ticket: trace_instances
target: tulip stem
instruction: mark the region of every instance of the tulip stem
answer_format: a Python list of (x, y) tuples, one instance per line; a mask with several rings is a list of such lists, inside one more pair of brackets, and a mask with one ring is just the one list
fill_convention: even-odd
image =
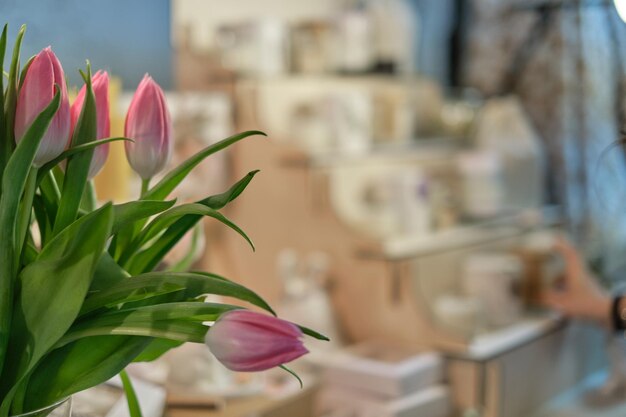
[(16, 254), (20, 256), (28, 231), (30, 225), (30, 221), (34, 196), (37, 186), (37, 178), (38, 168), (36, 167), (32, 167), (28, 175), (18, 219), (18, 223), (16, 249)]
[(141, 192), (140, 196), (142, 197), (148, 192), (149, 188), (150, 179), (143, 179), (142, 177), (141, 186)]

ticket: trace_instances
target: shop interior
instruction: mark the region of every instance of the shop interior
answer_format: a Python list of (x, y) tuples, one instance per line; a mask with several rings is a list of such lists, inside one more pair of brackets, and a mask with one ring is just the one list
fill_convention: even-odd
[[(25, 55), (42, 49), (48, 41), (63, 61), (70, 85), (78, 84), (77, 68), (89, 57), (94, 68), (105, 65), (110, 74), (111, 136), (123, 135), (124, 117), (134, 90), (146, 70), (165, 89), (175, 137), (172, 167), (205, 146), (244, 130), (261, 130), (268, 135), (251, 138), (205, 160), (171, 197), (186, 203), (223, 191), (248, 174), (254, 177), (245, 193), (221, 211), (243, 228), (255, 243), (256, 252), (238, 234), (207, 218), (165, 258), (163, 269), (212, 271), (250, 287), (274, 306), (279, 317), (311, 327), (328, 336), (331, 342), (306, 340), (310, 354), (289, 364), (304, 384), (280, 369), (257, 373), (235, 373), (223, 367), (203, 344), (186, 344), (153, 361), (129, 366), (144, 417), (609, 417), (626, 415), (626, 352), (623, 334), (584, 320), (568, 317), (541, 302), (544, 292), (561, 285), (567, 264), (553, 246), (563, 238), (575, 245), (595, 279), (608, 293), (619, 294), (626, 281), (626, 147), (626, 1), (582, 0), (141, 0), (104, 2), (4, 0), (0, 12), (13, 27), (28, 24)], [(122, 143), (111, 143), (109, 159), (94, 181), (101, 201), (124, 202), (138, 193), (141, 185), (128, 166)], [(74, 396), (74, 416), (120, 417), (129, 415), (119, 383), (114, 380)]]

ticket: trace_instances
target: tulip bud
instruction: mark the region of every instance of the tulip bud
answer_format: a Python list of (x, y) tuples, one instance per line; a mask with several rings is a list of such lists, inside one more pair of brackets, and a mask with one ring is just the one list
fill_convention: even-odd
[(170, 157), (172, 145), (172, 130), (170, 117), (163, 92), (156, 82), (146, 74), (140, 83), (131, 102), (127, 115), (125, 125), (125, 136), (134, 140), (134, 142), (125, 142), (126, 156), (131, 166), (144, 180), (148, 180), (164, 168)]
[[(92, 86), (95, 98), (97, 119), (97, 136), (95, 139), (109, 138), (110, 134), (109, 99), (108, 98), (109, 76), (106, 71), (98, 71), (92, 78)], [(100, 171), (106, 161), (109, 151), (109, 142), (95, 147), (89, 170), (88, 178), (91, 179)], [(72, 136), (82, 110), (86, 92), (86, 86), (83, 86), (71, 107), (71, 134)]]
[(206, 342), (211, 351), (220, 362), (231, 370), (243, 372), (260, 371), (272, 368), (296, 359), (308, 352), (300, 339), (304, 333), (294, 324), (274, 317), (245, 310), (233, 310), (222, 315), (209, 330), (206, 338)]
[(58, 59), (49, 46), (36, 55), (26, 73), (24, 81), (18, 95), (14, 126), (16, 142), (21, 140), (37, 116), (49, 105), (55, 94), (55, 84), (59, 86), (61, 91), (61, 99), (59, 108), (42, 139), (33, 164), (38, 167), (60, 155), (67, 146), (69, 140), (70, 124), (70, 108), (64, 72)]

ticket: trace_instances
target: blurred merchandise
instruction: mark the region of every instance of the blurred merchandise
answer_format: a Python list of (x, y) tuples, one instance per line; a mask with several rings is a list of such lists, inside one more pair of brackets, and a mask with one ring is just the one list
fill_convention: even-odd
[(284, 286), (283, 296), (278, 303), (276, 309), (279, 316), (290, 321), (300, 323), (307, 327), (316, 329), (329, 338), (331, 342), (311, 341), (307, 343), (312, 356), (323, 355), (328, 351), (335, 349), (343, 344), (343, 338), (338, 327), (338, 321), (326, 289), (329, 285), (329, 256), (323, 252), (310, 253), (304, 263), (299, 257), (297, 252), (292, 249), (284, 249), (279, 255), (277, 261), (277, 269)]
[(471, 218), (484, 218), (496, 215), (501, 214), (506, 200), (504, 194), (505, 190), (502, 181), (502, 166), (500, 157), (496, 153), (485, 151), (468, 151), (459, 155), (458, 160), (458, 168), (460, 172), (462, 185), (462, 207), (463, 213)]
[(417, 12), (407, 0), (374, 0), (367, 3), (375, 33), (375, 53), (377, 60), (374, 68), (380, 72), (406, 74), (414, 74), (417, 64), (417, 47), (421, 39), (420, 33), (421, 25)]
[(366, 73), (373, 67), (375, 59), (375, 51), (373, 47), (374, 34), (371, 20), (366, 8), (362, 6), (357, 6), (354, 8), (346, 10), (337, 17), (335, 30), (336, 34), (336, 38), (334, 44), (334, 66), (338, 71), (348, 73)]
[(494, 252), (471, 254), (463, 263), (463, 273), (462, 282), (464, 294), (480, 301), (481, 305), (485, 310), (487, 325), (497, 327), (511, 324), (521, 318), (522, 304), (519, 292), (522, 284), (523, 272), (523, 264), (519, 258), (511, 254)]
[(446, 100), (441, 110), (441, 118), (442, 130), (448, 135), (457, 138), (464, 139), (468, 139), (474, 134), (475, 124), (482, 108), (483, 102), (478, 93), (472, 90), (463, 91), (460, 97), (451, 97)]
[(424, 235), (430, 233), (433, 228), (433, 221), (432, 208), (430, 196), (430, 183), (428, 177), (418, 168), (407, 168), (405, 172), (391, 178), (389, 186), (394, 194), (395, 205), (397, 208), (397, 217), (400, 225), (399, 232), (414, 235)]
[(293, 26), (292, 31), (291, 52), (294, 72), (303, 73), (307, 73), (316, 74), (328, 72), (332, 69), (332, 61), (333, 28), (330, 22), (321, 20), (304, 22)]
[(482, 301), (478, 298), (473, 298), (449, 294), (445, 294), (437, 298), (433, 307), (436, 320), (444, 327), (448, 328), (455, 332), (470, 336), (475, 334), (484, 330), (486, 322), (486, 314)]
[(338, 417), (394, 417), (417, 416), (440, 417), (449, 417), (453, 409), (448, 388), (441, 386), (433, 386), (397, 399), (383, 399), (371, 396), (361, 392), (339, 387), (332, 390), (323, 391), (320, 395), (320, 409), (324, 412), (323, 416)]
[[(176, 136), (174, 152), (170, 165), (172, 166), (185, 160), (203, 148), (233, 134), (234, 130), (232, 98), (223, 93), (188, 93), (168, 94), (167, 99), (171, 112)], [(198, 199), (207, 194), (216, 194), (224, 191), (227, 186), (227, 154), (218, 154), (213, 156), (207, 161), (202, 163), (188, 176), (186, 180), (175, 192), (173, 196), (186, 201)]]
[[(384, 411), (384, 415), (394, 416), (412, 412), (420, 415), (432, 407), (433, 416), (445, 416), (449, 409), (446, 390), (438, 386), (443, 381), (443, 363), (439, 355), (431, 352), (417, 352), (413, 350), (395, 347), (377, 342), (366, 342), (334, 353), (318, 363), (322, 367), (324, 383), (319, 401), (319, 409), (324, 412), (345, 407), (350, 408), (360, 416), (376, 414), (363, 414), (366, 410), (370, 413)], [(438, 392), (431, 397), (434, 390)]]
[(289, 68), (289, 46), (288, 29), (285, 23), (278, 19), (265, 18), (250, 22), (239, 24), (222, 26), (218, 31), (217, 40), (219, 51), (223, 65), (236, 71), (250, 76), (271, 77), (285, 74)]
[(345, 154), (353, 154), (364, 153), (371, 147), (373, 127), (372, 124), (372, 102), (371, 97), (367, 92), (355, 91), (346, 91), (341, 94), (335, 94), (331, 95), (328, 103), (329, 109), (329, 119), (332, 134), (336, 141), (336, 150)]
[(565, 269), (565, 264), (563, 259), (553, 250), (558, 237), (555, 232), (549, 231), (538, 231), (529, 235), (513, 253), (520, 257), (524, 265), (524, 275), (521, 288), (520, 295), (527, 306), (536, 305), (540, 300), (542, 295), (546, 290), (553, 289), (556, 285), (559, 279), (563, 276)]
[(496, 98), (487, 101), (480, 115), (476, 125), (476, 145), (481, 149), (496, 153), (501, 161), (503, 192), (502, 202), (507, 210), (517, 210), (527, 208), (540, 207), (544, 201), (545, 156), (540, 139), (533, 128), (518, 99), (512, 96), (503, 98)]

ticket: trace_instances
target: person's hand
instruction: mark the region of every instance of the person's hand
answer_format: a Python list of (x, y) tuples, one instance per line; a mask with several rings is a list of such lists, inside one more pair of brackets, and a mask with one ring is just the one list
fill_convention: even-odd
[(611, 326), (611, 297), (603, 291), (593, 276), (587, 269), (577, 250), (566, 240), (562, 239), (555, 244), (555, 250), (562, 255), (566, 263), (565, 274), (562, 288), (549, 290), (542, 298), (542, 303), (570, 317), (575, 318), (594, 321), (607, 326)]

